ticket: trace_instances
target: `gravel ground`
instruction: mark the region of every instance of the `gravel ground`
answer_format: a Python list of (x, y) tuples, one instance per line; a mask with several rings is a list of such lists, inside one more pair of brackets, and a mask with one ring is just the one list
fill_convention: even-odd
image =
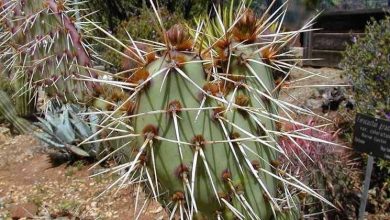
[[(96, 199), (94, 199), (112, 183), (115, 177), (106, 177), (100, 176), (93, 178), (88, 177), (92, 173), (87, 169), (92, 165), (85, 165), (81, 162), (75, 164), (71, 166), (62, 165), (57, 167), (52, 167), (47, 155), (42, 152), (43, 148), (33, 137), (24, 135), (11, 138), (10, 136), (1, 134), (0, 139), (0, 219), (8, 219), (26, 217), (39, 217), (46, 219), (134, 219), (134, 208), (135, 192), (132, 188), (128, 187), (119, 191), (115, 194), (114, 190)], [(161, 219), (165, 216), (162, 208), (157, 204), (152, 202), (145, 211), (141, 219)]]

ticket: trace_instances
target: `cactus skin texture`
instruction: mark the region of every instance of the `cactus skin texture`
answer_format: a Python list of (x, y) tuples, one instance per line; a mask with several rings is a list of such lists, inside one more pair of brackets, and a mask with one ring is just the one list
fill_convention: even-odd
[[(277, 60), (278, 54), (285, 45), (296, 36), (299, 32), (279, 33), (279, 26), (276, 33), (267, 37), (262, 35), (269, 25), (278, 20), (276, 14), (258, 19), (253, 12), (245, 7), (242, 1), (233, 15), (233, 4), (223, 15), (217, 11), (215, 20), (202, 21), (194, 33), (189, 33), (184, 25), (175, 25), (166, 31), (159, 16), (158, 18), (165, 43), (136, 42), (130, 37), (130, 47), (120, 43), (124, 48), (122, 55), (135, 67), (121, 85), (127, 85), (128, 95), (116, 101), (104, 94), (94, 104), (107, 114), (101, 123), (108, 129), (116, 128), (110, 121), (131, 126), (132, 133), (124, 136), (126, 140), (132, 136), (136, 138), (127, 145), (128, 161), (114, 169), (115, 174), (121, 170), (125, 172), (114, 184), (130, 183), (143, 185), (146, 192), (153, 198), (159, 201), (170, 213), (170, 219), (261, 219), (265, 220), (280, 219), (301, 219), (298, 195), (301, 190), (321, 198), (315, 191), (305, 186), (286, 171), (285, 167), (276, 160), (284, 152), (278, 144), (278, 137), (291, 135), (279, 130), (281, 120), (295, 122), (288, 113), (298, 109), (310, 115), (310, 112), (290, 105), (278, 99), (278, 92), (283, 82), (275, 84), (271, 69), (283, 70), (289, 64)], [(120, 41), (96, 25), (94, 25), (115, 42)], [(115, 134), (111, 134), (103, 138), (109, 141), (115, 139)], [(126, 110), (130, 102), (135, 104), (131, 111)], [(283, 111), (287, 117), (279, 116), (279, 111)], [(155, 5), (151, 0), (152, 8), (157, 12)], [(305, 30), (311, 25), (307, 25), (300, 32)], [(113, 81), (106, 81), (112, 86)], [(102, 128), (98, 133), (104, 133)], [(107, 108), (111, 104), (114, 108)]]
[[(134, 122), (135, 132), (144, 134), (137, 139), (137, 146), (148, 144), (141, 152), (147, 154), (147, 165), (156, 170), (157, 177), (162, 187), (166, 186), (168, 191), (167, 196), (174, 200), (180, 194), (184, 195), (187, 190), (192, 189), (196, 207), (203, 216), (215, 216), (219, 211), (224, 212), (219, 203), (220, 196), (237, 203), (247, 203), (261, 219), (269, 219), (271, 215), (270, 203), (263, 198), (265, 193), (251, 173), (245, 162), (259, 159), (254, 156), (243, 156), (241, 142), (212, 143), (212, 141), (233, 139), (232, 134), (243, 137), (249, 137), (244, 133), (228, 124), (224, 120), (231, 121), (245, 131), (258, 130), (256, 123), (250, 119), (250, 115), (245, 112), (240, 112), (236, 107), (232, 107), (231, 111), (219, 112), (228, 106), (212, 98), (203, 95), (199, 88), (210, 86), (217, 93), (224, 93), (218, 89), (223, 82), (208, 82), (201, 63), (190, 63), (197, 60), (191, 53), (175, 51), (169, 51), (166, 57), (161, 58), (146, 66), (146, 70), (152, 75), (161, 70), (165, 70), (153, 79), (139, 95), (138, 100), (137, 112), (148, 112), (154, 109), (166, 110), (166, 113), (141, 117), (137, 117)], [(250, 142), (245, 145), (268, 161), (275, 159), (275, 152), (267, 147), (255, 142)], [(276, 184), (270, 177), (262, 176), (261, 178), (271, 196), (275, 196)], [(253, 102), (245, 91), (238, 90), (235, 104), (241, 104), (238, 97), (242, 97), (248, 104)], [(184, 109), (198, 109), (203, 97), (207, 98), (203, 107), (214, 109), (201, 110), (197, 118), (198, 111)], [(177, 67), (171, 67), (176, 60), (171, 57), (175, 57), (182, 62), (191, 62)], [(183, 142), (183, 144), (158, 139), (153, 137), (162, 135), (166, 139)], [(260, 161), (262, 168), (270, 170), (270, 165)], [(226, 94), (227, 100), (233, 94)], [(182, 203), (186, 202), (179, 199), (177, 202)], [(265, 71), (264, 73), (265, 78), (269, 76)], [(191, 170), (196, 175), (191, 177)], [(185, 79), (184, 75), (188, 77), (191, 81)], [(267, 125), (272, 127), (272, 122)], [(232, 69), (236, 68), (232, 64)], [(197, 164), (193, 163), (197, 159)]]
[(81, 81), (71, 80), (70, 79), (86, 77), (96, 77), (95, 74), (82, 67), (89, 67), (92, 65), (91, 56), (89, 52), (88, 45), (83, 41), (81, 33), (78, 28), (85, 28), (82, 25), (76, 26), (75, 10), (70, 10), (69, 2), (61, 0), (57, 1), (53, 0), (19, 0), (15, 1), (7, 0), (0, 0), (1, 23), (0, 40), (0, 58), (6, 68), (5, 71), (11, 72), (11, 76), (16, 93), (16, 104), (20, 115), (27, 116), (33, 113), (38, 91), (38, 88), (42, 88), (49, 97), (60, 101), (73, 102), (79, 101), (84, 102), (93, 92), (94, 83)]

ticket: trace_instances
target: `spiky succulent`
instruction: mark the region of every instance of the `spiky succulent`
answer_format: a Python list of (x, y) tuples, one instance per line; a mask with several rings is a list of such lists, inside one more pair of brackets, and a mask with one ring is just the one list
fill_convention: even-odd
[[(289, 168), (293, 172), (299, 175), (299, 179), (308, 184), (318, 189), (321, 189), (321, 194), (335, 205), (337, 209), (327, 207), (327, 205), (317, 201), (309, 196), (301, 195), (303, 200), (302, 209), (312, 217), (316, 219), (347, 219), (356, 218), (356, 211), (359, 201), (356, 193), (360, 190), (356, 185), (357, 171), (354, 167), (356, 163), (353, 158), (352, 151), (338, 147), (331, 146), (326, 143), (336, 141), (337, 132), (331, 132), (330, 126), (322, 127), (322, 124), (319, 132), (312, 129), (306, 129), (301, 131), (308, 136), (321, 139), (324, 143), (315, 142), (303, 139), (283, 137), (279, 139), (280, 144), (290, 158), (281, 158), (281, 161), (291, 161)], [(301, 130), (302, 126), (291, 124), (287, 124), (283, 126), (285, 130), (291, 131), (296, 130)], [(306, 124), (313, 127), (320, 123), (309, 118)]]
[(43, 89), (50, 98), (68, 102), (85, 102), (93, 92), (94, 82), (76, 81), (71, 79), (82, 79), (86, 76), (91, 77), (96, 77), (94, 73), (85, 68), (92, 66), (90, 50), (81, 33), (85, 26), (81, 20), (77, 20), (76, 16), (79, 12), (72, 1), (54, 0), (0, 0), (0, 60), (5, 68), (3, 72), (9, 73), (15, 89), (16, 104), (20, 115), (27, 116), (34, 112), (34, 108), (39, 88)]
[[(113, 97), (101, 92), (94, 105), (104, 117), (101, 123), (102, 128), (95, 134), (81, 143), (88, 143), (91, 138), (104, 134), (101, 141), (122, 139), (128, 156), (124, 164), (114, 168), (113, 172), (126, 172), (112, 185), (129, 183), (144, 184), (151, 197), (160, 201), (170, 213), (170, 219), (178, 216), (182, 219), (196, 218), (201, 219), (300, 219), (298, 196), (301, 190), (323, 200), (321, 196), (287, 172), (287, 164), (280, 164), (276, 159), (281, 155), (286, 155), (278, 143), (278, 137), (291, 137), (320, 141), (299, 131), (287, 132), (279, 129), (281, 123), (286, 122), (302, 125), (304, 130), (311, 127), (293, 120), (296, 111), (310, 115), (317, 116), (310, 111), (290, 104), (279, 99), (279, 89), (283, 86), (284, 80), (275, 84), (271, 69), (276, 69), (288, 76), (294, 65), (288, 62), (295, 61), (290, 52), (281, 52), (283, 48), (301, 32), (308, 31), (310, 24), (305, 25), (300, 31), (282, 32), (281, 26), (284, 16), (283, 8), (277, 10), (272, 14), (265, 14), (259, 19), (242, 2), (233, 14), (233, 3), (229, 10), (218, 10), (214, 19), (200, 22), (195, 30), (188, 30), (184, 25), (174, 25), (167, 32), (161, 19), (157, 16), (164, 42), (136, 42), (130, 37), (131, 45), (126, 45), (95, 24), (96, 28), (108, 35), (110, 42), (116, 42), (123, 47), (123, 52), (116, 51), (127, 60), (132, 68), (116, 74), (106, 73), (116, 78), (106, 81), (109, 85), (118, 87), (120, 96)], [(117, 124), (132, 131), (124, 135), (122, 129), (117, 129)], [(274, 34), (266, 31), (277, 22)], [(155, 5), (151, 1), (151, 6), (158, 15)], [(316, 76), (308, 72), (308, 77)], [(138, 218), (142, 212), (143, 205), (139, 212)]]
[(44, 141), (51, 147), (55, 148), (68, 154), (80, 157), (89, 157), (96, 158), (100, 152), (100, 147), (98, 142), (89, 143), (77, 148), (77, 145), (84, 140), (94, 134), (97, 130), (97, 125), (99, 122), (99, 118), (94, 114), (87, 114), (86, 118), (79, 114), (86, 113), (79, 106), (67, 104), (62, 106), (49, 106), (43, 118), (38, 118), (40, 122), (35, 124), (43, 131), (39, 135), (40, 140)]

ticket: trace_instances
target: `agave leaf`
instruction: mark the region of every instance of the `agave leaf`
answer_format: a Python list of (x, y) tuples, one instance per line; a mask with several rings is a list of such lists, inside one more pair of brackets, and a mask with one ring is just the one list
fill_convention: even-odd
[(60, 115), (59, 120), (60, 124), (57, 124), (55, 134), (58, 138), (62, 140), (66, 143), (68, 144), (72, 144), (76, 138), (76, 136), (73, 130), (69, 120), (68, 110), (66, 110)]
[(51, 140), (56, 137), (54, 136), (46, 133), (42, 133), (40, 134), (39, 135), (39, 139), (44, 142), (48, 144), (51, 147), (64, 148), (65, 146), (64, 144)]
[(39, 122), (35, 124), (39, 127), (45, 132), (51, 134), (55, 133), (54, 132), (51, 125), (48, 121), (38, 117)]
[(65, 145), (66, 149), (72, 153), (81, 157), (90, 157), (90, 155), (85, 151), (80, 148), (73, 145)]
[(98, 124), (99, 120), (99, 117), (96, 115), (91, 114), (88, 118), (89, 118), (90, 126), (91, 130), (93, 134), (97, 132), (98, 131), (98, 127), (95, 125)]
[(77, 137), (78, 136), (83, 139), (87, 138), (92, 135), (92, 133), (90, 129), (87, 124), (76, 116), (69, 120), (75, 129), (77, 133)]

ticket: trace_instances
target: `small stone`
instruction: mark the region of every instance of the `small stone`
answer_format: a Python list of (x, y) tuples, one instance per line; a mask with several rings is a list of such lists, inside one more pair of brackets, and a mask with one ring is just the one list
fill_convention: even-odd
[(7, 138), (4, 134), (0, 133), (0, 145), (1, 145), (5, 143), (6, 143), (7, 139)]
[(11, 132), (10, 134), (10, 129), (5, 127), (0, 127), (0, 134), (2, 134), (6, 136), (10, 136)]
[(35, 204), (31, 203), (24, 203), (26, 204), (17, 205), (13, 206), (10, 211), (12, 220), (13, 219), (30, 218), (34, 218), (36, 215), (38, 211), (38, 207)]
[(307, 107), (312, 110), (316, 109), (320, 109), (322, 106), (323, 105), (323, 101), (322, 100), (314, 99), (308, 99), (305, 104), (306, 106)]

